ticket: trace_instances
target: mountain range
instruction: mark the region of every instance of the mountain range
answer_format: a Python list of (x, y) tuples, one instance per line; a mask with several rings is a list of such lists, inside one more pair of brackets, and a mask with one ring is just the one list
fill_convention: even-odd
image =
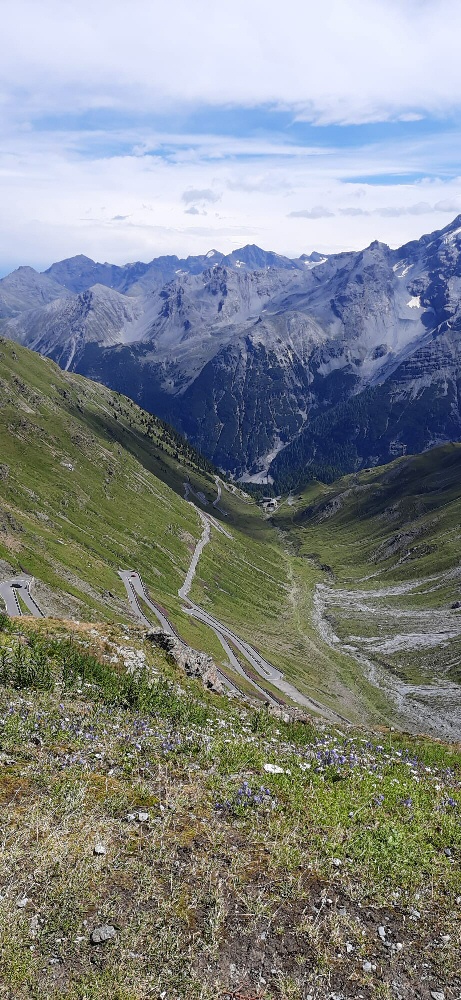
[(233, 476), (259, 483), (273, 481), (276, 489), (294, 488), (313, 476), (329, 481), (341, 474), (376, 465), (461, 437), (460, 368), (461, 215), (450, 226), (394, 250), (376, 241), (364, 250), (324, 256), (316, 253), (292, 259), (250, 245), (225, 256), (217, 251), (186, 259), (170, 256), (121, 266), (97, 263), (81, 255), (56, 263), (42, 273), (23, 266), (0, 281), (0, 333), (57, 361), (62, 368), (83, 374), (133, 398), (140, 406), (170, 422), (216, 465)]

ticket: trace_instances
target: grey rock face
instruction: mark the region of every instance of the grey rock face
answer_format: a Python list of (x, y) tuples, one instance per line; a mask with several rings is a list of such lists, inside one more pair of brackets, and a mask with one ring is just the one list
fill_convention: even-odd
[(32, 267), (22, 266), (4, 278), (0, 280), (0, 319), (14, 317), (25, 311), (36, 308), (40, 308), (56, 299), (68, 294), (65, 288), (48, 275), (38, 273)]
[(205, 686), (218, 693), (223, 693), (224, 687), (219, 679), (216, 665), (211, 657), (204, 653), (192, 649), (173, 636), (161, 630), (152, 629), (146, 634), (148, 638), (167, 652), (173, 661), (184, 670), (188, 676), (201, 679)]
[(216, 251), (194, 258), (161, 257), (147, 264), (136, 263), (121, 268), (79, 257), (53, 265), (43, 276), (23, 267), (0, 282), (1, 333), (57, 360), (61, 366), (85, 374), (131, 396), (144, 407), (171, 422), (220, 467), (237, 475), (263, 482), (268, 473), (280, 488), (294, 485), (313, 473), (324, 479), (460, 437), (461, 269), (461, 216), (444, 229), (394, 251), (376, 241), (363, 251), (322, 257), (314, 253), (294, 261), (249, 245), (226, 256)]

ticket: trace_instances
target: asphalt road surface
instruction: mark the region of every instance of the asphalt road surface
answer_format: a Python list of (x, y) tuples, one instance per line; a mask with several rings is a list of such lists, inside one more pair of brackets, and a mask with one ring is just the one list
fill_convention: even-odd
[[(196, 508), (203, 526), (202, 535), (196, 546), (184, 583), (177, 593), (188, 604), (182, 607), (184, 611), (210, 627), (217, 635), (226, 651), (226, 655), (232, 654), (227, 642), (228, 639), (239, 649), (243, 656), (263, 680), (267, 680), (284, 695), (296, 703), (314, 712), (320, 712), (331, 721), (347, 721), (343, 717), (311, 698), (303, 694), (284, 678), (283, 673), (266, 660), (248, 643), (240, 638), (230, 629), (191, 601), (188, 597), (201, 553), (210, 539), (211, 527), (214, 527), (231, 539), (231, 534), (218, 523), (215, 519)], [(241, 674), (247, 676), (234, 655), (230, 663)], [(269, 701), (273, 701), (268, 692), (263, 692)], [(224, 647), (223, 639), (226, 643)]]
[(140, 576), (136, 571), (126, 571), (118, 570), (119, 575), (123, 581), (126, 589), (129, 602), (132, 609), (140, 620), (149, 627), (151, 623), (142, 610), (138, 598), (141, 598), (157, 618), (164, 631), (172, 635), (176, 634), (170, 622), (157, 605), (152, 602)]
[(18, 594), (33, 617), (43, 617), (43, 613), (32, 596), (30, 590), (34, 577), (23, 577), (17, 577), (0, 583), (0, 597), (4, 601), (6, 612), (10, 617), (21, 616), (23, 612), (18, 598)]
[[(331, 721), (347, 721), (346, 719), (313, 699), (303, 694), (285, 678), (282, 672), (270, 663), (254, 648), (225, 625), (191, 601), (188, 596), (202, 551), (210, 540), (211, 529), (214, 528), (232, 539), (232, 535), (212, 516), (203, 512), (189, 500), (199, 516), (203, 527), (202, 535), (197, 543), (183, 584), (177, 593), (184, 602), (183, 611), (207, 625), (217, 636), (234, 671), (248, 680), (271, 703), (278, 704), (277, 698), (258, 685), (245, 670), (229, 644), (230, 642), (237, 648), (253, 670), (264, 680), (268, 681), (283, 695), (312, 712), (319, 713)], [(139, 597), (153, 613), (166, 633), (180, 638), (164, 613), (151, 599), (139, 574), (135, 571), (125, 571), (120, 570), (119, 574), (125, 585), (130, 606), (140, 621), (147, 626), (152, 626), (139, 604)], [(191, 491), (189, 485), (185, 484), (186, 497)]]

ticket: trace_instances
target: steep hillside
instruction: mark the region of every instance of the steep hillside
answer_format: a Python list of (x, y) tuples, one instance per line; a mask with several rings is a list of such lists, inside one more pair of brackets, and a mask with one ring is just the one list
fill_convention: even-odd
[[(377, 717), (376, 702), (363, 686), (350, 683), (347, 661), (336, 657), (312, 630), (308, 609), (312, 588), (301, 561), (292, 558), (253, 502), (233, 485), (215, 476), (208, 464), (170, 428), (137, 408), (131, 401), (81, 377), (60, 370), (54, 363), (7, 341), (0, 342), (2, 460), (0, 468), (0, 595), (14, 611), (30, 612), (32, 598), (43, 613), (82, 620), (129, 620), (140, 615), (157, 626), (158, 610), (189, 645), (213, 656), (227, 683), (262, 702), (297, 704), (336, 718)], [(26, 580), (34, 578), (30, 596)], [(136, 601), (132, 585), (139, 588)]]
[(313, 603), (317, 627), (331, 647), (348, 652), (366, 676), (383, 690), (398, 709), (423, 721), (438, 715), (441, 729), (456, 735), (461, 717), (461, 495), (461, 444), (452, 444), (412, 458), (401, 458), (388, 466), (346, 477), (328, 486), (315, 481), (298, 497), (281, 506), (274, 519), (296, 547), (298, 554), (320, 572)]
[[(357, 517), (353, 490), (348, 510), (348, 541), (359, 538), (360, 560), (352, 543), (340, 542), (345, 562), (338, 572), (339, 591), (321, 566), (334, 563), (328, 552), (307, 560), (304, 554), (322, 553), (323, 537), (328, 550), (332, 543), (329, 520), (314, 520), (309, 541), (296, 552), (293, 535), (280, 534), (246, 494), (222, 478), (170, 428), (106, 388), (71, 373), (6, 340), (0, 344), (2, 462), (0, 466), (0, 595), (12, 613), (35, 613), (35, 602), (42, 612), (86, 621), (139, 619), (157, 625), (159, 619), (190, 646), (214, 657), (222, 682), (262, 703), (293, 705), (340, 720), (388, 720), (401, 727), (442, 734), (454, 734), (459, 692), (455, 667), (459, 617), (448, 606), (457, 599), (457, 525), (450, 536), (445, 521), (447, 495), (441, 487), (432, 495), (437, 512), (431, 519), (443, 527), (439, 544), (410, 553), (407, 571), (397, 559), (381, 563), (363, 543), (364, 511)], [(329, 620), (328, 602), (352, 608), (344, 579), (352, 573), (346, 566), (360, 566), (359, 577), (381, 574), (399, 593), (384, 610), (401, 603), (403, 622), (398, 635), (408, 632), (417, 638), (397, 641), (404, 646), (384, 660), (410, 672), (403, 680), (421, 683), (431, 672), (442, 687), (421, 698), (419, 688), (410, 699), (371, 668), (364, 669), (350, 636), (361, 631), (350, 623), (333, 641), (325, 622)], [(390, 501), (372, 523), (377, 551), (396, 530), (394, 503)], [(423, 477), (418, 465), (413, 485), (402, 478), (397, 487), (402, 514), (402, 545), (413, 530), (405, 498)], [(277, 518), (292, 518), (297, 506), (282, 505)], [(441, 453), (434, 453), (434, 475), (442, 482)], [(379, 485), (388, 472), (377, 470), (364, 474)], [(359, 483), (358, 496), (369, 493), (369, 485)], [(332, 486), (333, 496), (344, 493), (343, 484)], [(453, 472), (452, 490), (457, 490), (457, 470)], [(427, 613), (427, 600), (440, 610)], [(429, 586), (424, 582), (432, 573), (437, 579)], [(361, 653), (371, 644), (360, 640)]]
[(1, 341), (0, 373), (1, 381), (0, 423), (2, 440), (0, 490), (2, 505), (0, 556), (15, 571), (21, 570), (37, 577), (39, 602), (45, 611), (65, 611), (78, 617), (117, 616), (125, 609), (122, 586), (116, 570), (135, 564), (158, 578), (164, 600), (175, 597), (189, 562), (190, 540), (197, 529), (197, 516), (181, 498), (184, 480), (189, 475), (199, 483), (211, 481), (204, 461), (166, 426), (138, 410), (130, 401), (77, 376), (65, 375), (56, 365), (6, 341)]
[[(18, 606), (14, 618), (0, 611), (0, 868), (0, 994), (7, 1000), (142, 1000), (154, 997), (175, 1000), (302, 1000), (311, 997), (416, 1000), (457, 996), (461, 988), (459, 956), (461, 759), (458, 746), (385, 728), (385, 719), (444, 736), (459, 730), (459, 610), (447, 606), (459, 592), (459, 481), (461, 446), (453, 445), (327, 486), (317, 483), (282, 502), (272, 525), (240, 489), (219, 477), (174, 431), (118, 395), (7, 341), (0, 340), (0, 596), (13, 592)], [(144, 627), (157, 610), (194, 647), (213, 654), (217, 667), (206, 662), (212, 692), (186, 674), (204, 677), (179, 639)], [(379, 641), (418, 649), (417, 661), (379, 654)], [(413, 622), (439, 658), (431, 664), (420, 658)]]

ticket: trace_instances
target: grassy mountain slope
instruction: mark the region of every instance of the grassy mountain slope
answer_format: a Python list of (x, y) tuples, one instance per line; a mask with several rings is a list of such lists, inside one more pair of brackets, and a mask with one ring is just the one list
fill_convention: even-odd
[(45, 612), (58, 612), (82, 618), (116, 617), (125, 612), (124, 590), (116, 570), (134, 565), (148, 573), (165, 600), (174, 600), (187, 568), (194, 536), (197, 532), (197, 518), (193, 510), (176, 494), (186, 473), (202, 478), (193, 458), (177, 452), (177, 439), (159, 421), (149, 420), (127, 400), (81, 378), (62, 373), (57, 366), (6, 342), (1, 342), (1, 390), (0, 421), (2, 445), (0, 558), (15, 571), (23, 570), (37, 577), (37, 599)]
[(0, 799), (2, 892), (0, 896), (0, 996), (6, 1000), (122, 1000), (228, 1000), (232, 997), (291, 1000), (361, 997), (365, 1000), (428, 1000), (432, 996), (458, 997), (461, 989), (459, 949), (461, 827), (459, 822), (461, 763), (459, 749), (425, 739), (312, 724), (287, 723), (210, 694), (180, 675), (137, 630), (110, 625), (64, 627), (57, 623), (0, 620)]
[(196, 510), (183, 499), (185, 481), (192, 488), (194, 503), (222, 521), (231, 538), (212, 530), (211, 540), (201, 557), (190, 597), (255, 644), (277, 666), (281, 667), (306, 694), (349, 718), (359, 719), (372, 703), (361, 680), (354, 692), (347, 659), (338, 655), (316, 638), (308, 608), (313, 586), (303, 561), (288, 554), (270, 523), (263, 519), (257, 507), (223, 486), (219, 508), (212, 507), (218, 491), (208, 464), (162, 423), (143, 412), (131, 401), (79, 376), (61, 371), (54, 363), (5, 340), (0, 343), (0, 374), (1, 382), (0, 429), (2, 444), (0, 479), (0, 563), (3, 579), (24, 571), (35, 577), (34, 592), (43, 612), (83, 620), (129, 620), (130, 614), (123, 585), (117, 573), (119, 568), (139, 570), (153, 597), (167, 610), (175, 626), (189, 644), (223, 661), (223, 650), (212, 630), (184, 613), (177, 592), (184, 580), (194, 547), (203, 530)]
[[(302, 514), (301, 506), (281, 506), (275, 528), (291, 526), (291, 535), (276, 530), (254, 504), (222, 482), (222, 496), (216, 508), (217, 487), (212, 469), (176, 433), (125, 398), (81, 377), (61, 371), (55, 364), (6, 341), (0, 343), (0, 432), (2, 444), (0, 471), (0, 568), (3, 580), (22, 571), (35, 576), (34, 593), (44, 613), (88, 621), (128, 621), (131, 615), (118, 569), (138, 569), (154, 599), (164, 608), (187, 643), (212, 655), (219, 665), (228, 663), (218, 638), (209, 627), (186, 614), (178, 594), (203, 527), (197, 507), (221, 520), (227, 535), (212, 528), (210, 542), (202, 551), (190, 598), (253, 644), (309, 698), (351, 721), (384, 719), (425, 731), (438, 731), (440, 706), (449, 708), (457, 692), (446, 687), (457, 682), (457, 615), (445, 606), (457, 596), (450, 536), (442, 517), (450, 487), (456, 493), (456, 467), (447, 462), (446, 496), (442, 489), (425, 491), (438, 513), (425, 516), (440, 523), (440, 545), (427, 551), (415, 544), (407, 562), (398, 556), (374, 560), (373, 550), (399, 529), (413, 516), (417, 489), (425, 463), (433, 462), (432, 477), (441, 475), (440, 457), (420, 456), (411, 481), (411, 461), (394, 467), (407, 477), (393, 484), (394, 469), (373, 471), (330, 488), (312, 484), (306, 498), (312, 508), (346, 491), (346, 505), (332, 519)], [(357, 660), (355, 645), (363, 655), (374, 645), (376, 612), (369, 614), (362, 596), (342, 594), (348, 576), (364, 577), (379, 574), (363, 586), (374, 596), (376, 580), (412, 584), (407, 593), (379, 598), (384, 610), (378, 621), (380, 635), (395, 608), (401, 612), (396, 637), (407, 631), (419, 636), (415, 652), (404, 636), (396, 653), (379, 652), (379, 676)], [(425, 711), (413, 712), (413, 702), (386, 682), (432, 682), (433, 675), (445, 685), (437, 704), (429, 698)], [(376, 490), (376, 543), (368, 545), (367, 507), (357, 508), (356, 497), (368, 496), (372, 487)], [(442, 574), (436, 586), (413, 586), (413, 578), (436, 570)], [(427, 603), (441, 606), (436, 628), (427, 618)], [(337, 583), (319, 567), (336, 562)], [(195, 507), (184, 500), (184, 483), (191, 491)], [(331, 622), (335, 619), (338, 635), (331, 641)], [(429, 644), (429, 632), (437, 632), (438, 640)]]
[(444, 717), (447, 713), (454, 722), (460, 706), (461, 612), (451, 606), (461, 599), (461, 496), (461, 445), (453, 444), (431, 450), (419, 456), (400, 459), (390, 465), (346, 477), (329, 486), (315, 481), (290, 506), (283, 505), (274, 519), (296, 546), (297, 553), (319, 571), (316, 599), (318, 623), (332, 645), (345, 649), (364, 667), (363, 658), (372, 664), (405, 701), (431, 704)]

